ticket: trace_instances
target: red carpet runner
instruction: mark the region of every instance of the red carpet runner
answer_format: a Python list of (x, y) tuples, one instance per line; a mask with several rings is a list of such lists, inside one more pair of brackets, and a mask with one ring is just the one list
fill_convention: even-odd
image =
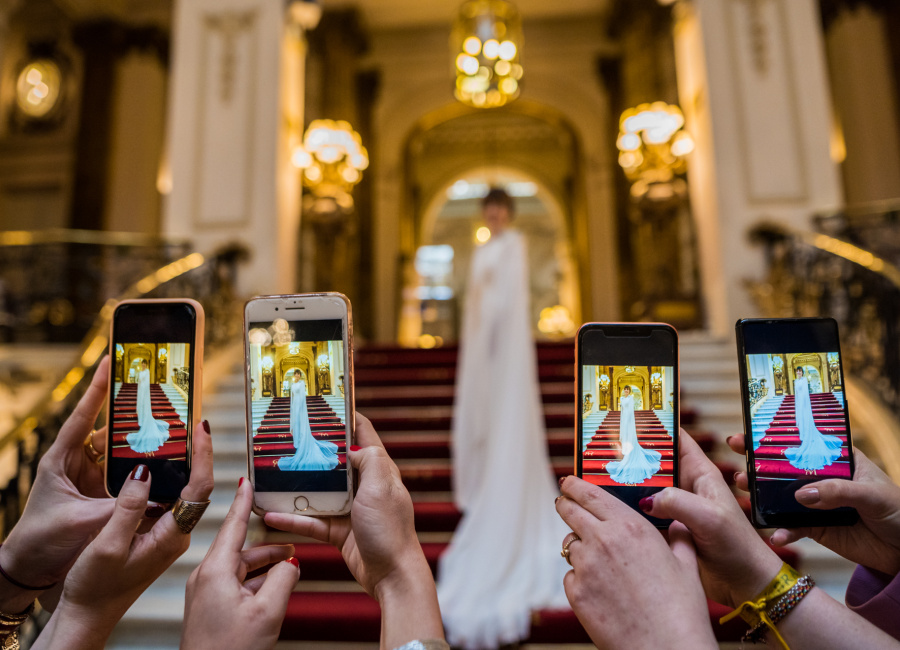
[(158, 420), (163, 420), (169, 423), (169, 438), (157, 451), (147, 454), (134, 452), (128, 445), (125, 436), (139, 430), (136, 407), (137, 397), (137, 383), (124, 383), (115, 399), (113, 409), (113, 445), (117, 458), (141, 458), (148, 457), (164, 459), (181, 460), (186, 459), (186, 426), (159, 384), (150, 384), (150, 392), (153, 417)]
[[(272, 401), (257, 430), (253, 439), (255, 471), (279, 471), (277, 467), (278, 459), (292, 456), (295, 452), (290, 427), (290, 397), (275, 397)], [(343, 423), (321, 396), (307, 396), (307, 411), (313, 436), (317, 439), (329, 441), (337, 445), (339, 450), (339, 469), (346, 468), (345, 439), (345, 432)]]
[[(583, 469), (585, 480), (598, 485), (618, 485), (610, 477), (606, 469), (607, 464), (612, 461), (621, 460), (623, 456), (619, 439), (621, 411), (614, 411), (608, 413), (588, 444), (584, 454)], [(635, 422), (639, 444), (646, 449), (652, 449), (661, 452), (660, 472), (640, 483), (640, 487), (667, 486), (672, 484), (673, 458), (673, 441), (653, 410), (637, 410), (635, 414)]]
[[(784, 454), (787, 448), (800, 446), (799, 430), (796, 425), (794, 401), (795, 397), (791, 395), (785, 397), (779, 409), (766, 430), (760, 446), (755, 452), (758, 478), (780, 479), (795, 478), (804, 471), (791, 466)], [(808, 470), (805, 474), (828, 478), (840, 476), (849, 476), (846, 428), (843, 407), (833, 393), (818, 393), (810, 396), (814, 420), (817, 428), (822, 434), (839, 436), (844, 443), (840, 460), (820, 470)]]
[[(428, 536), (422, 547), (433, 570), (461, 516), (452, 503), (449, 434), (457, 355), (455, 346), (429, 350), (414, 350), (389, 347), (370, 347), (358, 350), (355, 361), (357, 409), (372, 421), (392, 458), (399, 464), (404, 483), (413, 496), (416, 532)], [(284, 641), (377, 643), (380, 632), (380, 610), (377, 602), (356, 588), (338, 550), (326, 544), (296, 543), (294, 551), (300, 562), (301, 578), (289, 604), (280, 637)], [(538, 345), (539, 373), (548, 434), (548, 446), (557, 477), (573, 473), (574, 398), (573, 393), (574, 347), (571, 343), (548, 344)], [(589, 643), (588, 637), (572, 612), (541, 611), (533, 613), (531, 637), (527, 642), (552, 644)], [(738, 640), (747, 627), (740, 620), (728, 627), (714, 625), (721, 640)], [(707, 434), (694, 435), (705, 451), (711, 451), (715, 438)], [(270, 530), (265, 541), (281, 543), (297, 539)], [(728, 610), (711, 602), (710, 617), (717, 618)], [(693, 412), (681, 412), (682, 425), (690, 427), (694, 420)], [(730, 465), (721, 469), (730, 478), (738, 466)]]

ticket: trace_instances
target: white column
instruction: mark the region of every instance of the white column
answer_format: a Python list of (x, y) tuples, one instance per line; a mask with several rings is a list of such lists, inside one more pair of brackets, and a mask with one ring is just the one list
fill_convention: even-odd
[(289, 22), (284, 0), (179, 0), (174, 11), (174, 66), (170, 90), (168, 147), (172, 189), (165, 206), (162, 227), (163, 234), (189, 238), (202, 253), (230, 242), (242, 242), (251, 249), (252, 259), (239, 275), (242, 294), (289, 292), (294, 289), (299, 217), (299, 176), (290, 164), (290, 144), (299, 137), (302, 126), (304, 41), (301, 29)]
[(689, 164), (691, 202), (697, 226), (701, 273), (708, 327), (718, 335), (731, 335), (736, 318), (758, 315), (744, 283), (748, 279), (760, 279), (766, 270), (762, 250), (748, 244), (747, 230), (762, 220), (777, 221), (787, 226), (806, 229), (813, 213), (839, 208), (842, 200), (838, 169), (830, 154), (831, 111), (822, 32), (815, 0), (683, 0), (676, 10), (675, 45), (680, 102), (697, 145)]

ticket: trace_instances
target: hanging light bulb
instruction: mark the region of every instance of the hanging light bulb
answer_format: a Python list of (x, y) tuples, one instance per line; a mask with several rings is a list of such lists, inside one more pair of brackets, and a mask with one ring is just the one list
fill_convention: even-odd
[(480, 108), (490, 108), (505, 105), (520, 95), (523, 69), (519, 61), (522, 43), (522, 32), (521, 19), (514, 5), (507, 0), (467, 0), (461, 6), (453, 30), (451, 42), (456, 80), (454, 93), (457, 99), (463, 103)]

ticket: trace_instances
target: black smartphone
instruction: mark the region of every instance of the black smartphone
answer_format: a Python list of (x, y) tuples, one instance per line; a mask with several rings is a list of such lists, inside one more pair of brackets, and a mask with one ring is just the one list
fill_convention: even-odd
[(150, 499), (162, 503), (175, 502), (190, 477), (191, 444), (194, 420), (200, 418), (200, 400), (204, 321), (203, 309), (198, 302), (187, 299), (167, 300), (133, 300), (120, 302), (112, 316), (110, 342), (110, 368), (105, 474), (106, 490), (115, 498), (134, 467), (140, 464), (146, 464), (152, 475)]
[(854, 463), (837, 322), (830, 318), (800, 318), (796, 319), (742, 319), (735, 324), (741, 381), (748, 475), (754, 525), (761, 528), (851, 525), (859, 519), (856, 510), (849, 508), (821, 511), (807, 508), (796, 501), (794, 493), (807, 484), (828, 478), (853, 479)]
[(671, 521), (646, 516), (638, 506), (640, 500), (665, 488), (678, 485), (679, 381), (677, 332), (671, 325), (657, 323), (589, 323), (582, 326), (576, 338), (576, 475), (615, 495), (660, 528), (666, 528)]

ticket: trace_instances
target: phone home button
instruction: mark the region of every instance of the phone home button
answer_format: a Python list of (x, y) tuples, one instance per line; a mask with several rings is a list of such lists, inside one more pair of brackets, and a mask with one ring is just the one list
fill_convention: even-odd
[(309, 502), (307, 498), (303, 496), (298, 496), (294, 501), (294, 506), (297, 511), (306, 511), (309, 507)]

